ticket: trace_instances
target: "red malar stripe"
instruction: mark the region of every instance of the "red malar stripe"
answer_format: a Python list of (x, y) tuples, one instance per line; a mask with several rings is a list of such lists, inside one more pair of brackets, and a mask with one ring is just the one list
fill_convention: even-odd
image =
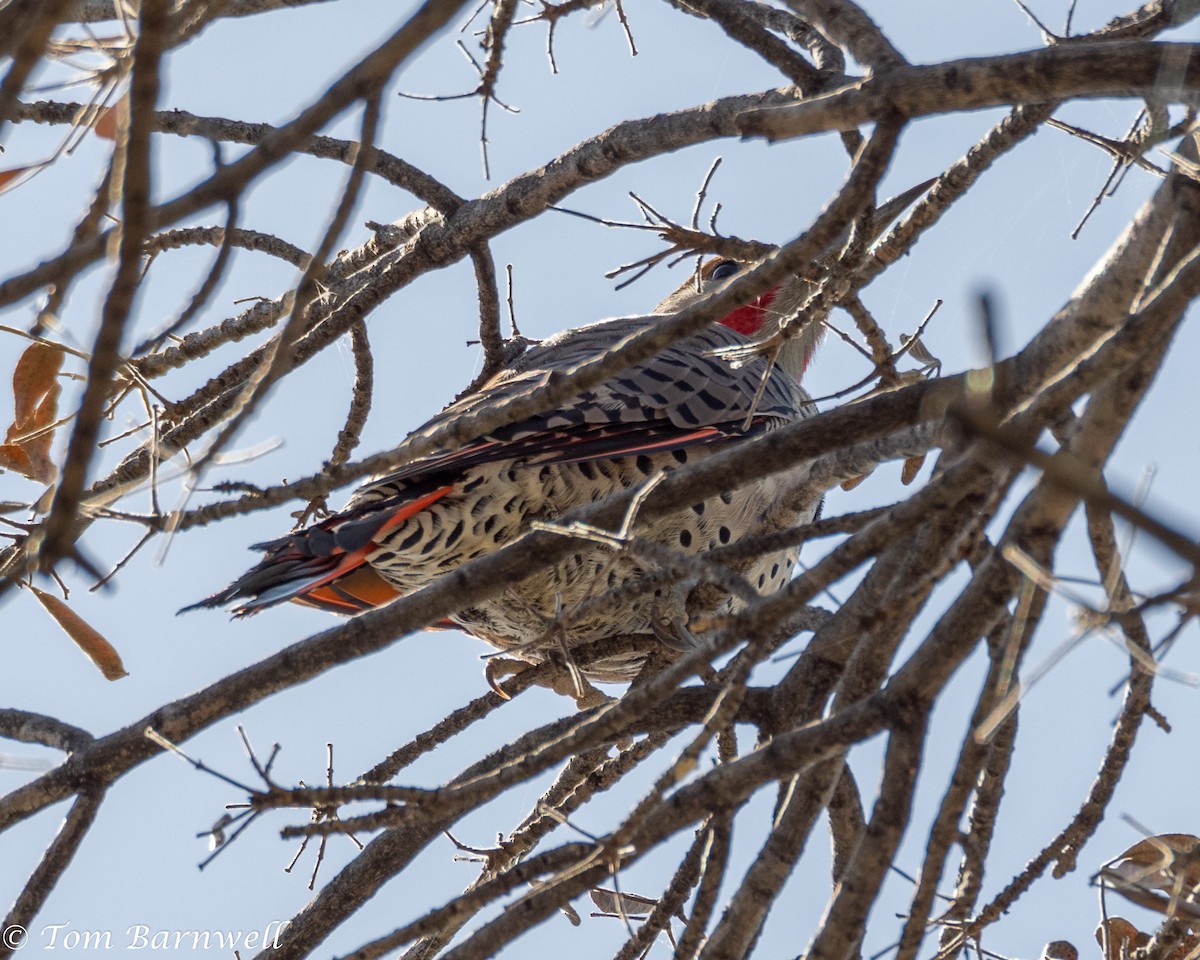
[(720, 321), (724, 325), (744, 335), (753, 335), (759, 332), (766, 318), (766, 309), (772, 302), (776, 295), (776, 289), (771, 289), (759, 297), (751, 303), (735, 309)]

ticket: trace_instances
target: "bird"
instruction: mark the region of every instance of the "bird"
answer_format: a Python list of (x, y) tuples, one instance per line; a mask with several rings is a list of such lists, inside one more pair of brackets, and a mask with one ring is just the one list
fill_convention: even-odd
[[(288, 601), (350, 616), (420, 589), (472, 559), (500, 550), (537, 524), (552, 523), (570, 510), (646, 484), (654, 477), (816, 413), (816, 407), (800, 382), (821, 337), (820, 324), (810, 324), (770, 353), (747, 349), (796, 312), (811, 286), (793, 276), (699, 332), (626, 369), (566, 404), (434, 453), (360, 486), (342, 510), (310, 526), (254, 547), (265, 555), (259, 563), (224, 589), (185, 609), (229, 606), (239, 618)], [(672, 648), (689, 645), (687, 623), (742, 609), (747, 599), (691, 580), (568, 619), (567, 636), (549, 642), (550, 628), (563, 613), (646, 574), (645, 562), (585, 539), (567, 559), (449, 617), (446, 622), (527, 663), (541, 663), (550, 647), (567, 649), (611, 636), (656, 637)], [(418, 430), (423, 432), (528, 389), (552, 373), (595, 357), (743, 273), (749, 264), (730, 259), (711, 259), (658, 306), (653, 315), (598, 322), (558, 334), (528, 349), (478, 389), (461, 397)], [(776, 475), (742, 486), (648, 523), (637, 537), (695, 557), (768, 529), (768, 516), (776, 509), (788, 479)], [(791, 547), (743, 561), (735, 570), (756, 594), (772, 594), (789, 580), (798, 555)], [(643, 647), (583, 666), (582, 673), (590, 681), (616, 683), (633, 680), (647, 658)], [(820, 501), (803, 504), (770, 528), (811, 521)]]

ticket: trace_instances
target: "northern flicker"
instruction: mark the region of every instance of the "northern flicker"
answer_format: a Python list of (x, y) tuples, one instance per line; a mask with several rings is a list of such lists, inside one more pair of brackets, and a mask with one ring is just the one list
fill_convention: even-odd
[[(574, 508), (649, 482), (652, 477), (816, 412), (799, 382), (820, 337), (815, 330), (786, 341), (775, 357), (754, 356), (734, 362), (721, 351), (745, 346), (795, 312), (808, 287), (795, 278), (740, 307), (706, 329), (625, 370), (562, 407), (525, 419), (372, 480), (354, 493), (345, 509), (304, 530), (255, 547), (266, 554), (259, 564), (223, 590), (193, 606), (233, 605), (234, 615), (245, 616), (287, 600), (347, 615), (357, 613), (419, 589), (471, 559), (496, 551), (526, 532), (534, 520), (553, 521)], [(586, 542), (568, 559), (450, 617), (450, 624), (532, 663), (543, 659), (537, 645), (560, 613), (643, 574), (637, 562), (599, 543)], [(764, 529), (767, 515), (779, 499), (784, 479), (772, 476), (689, 507), (637, 530), (638, 537), (691, 554), (702, 554)], [(649, 635), (685, 637), (688, 620), (735, 610), (742, 602), (710, 585), (702, 590), (693, 582), (668, 597), (660, 590), (574, 620), (567, 629), (566, 648), (610, 636)], [(477, 391), (457, 400), (422, 429), (524, 390), (550, 372), (601, 354), (657, 318), (643, 317), (602, 322), (562, 333), (529, 350)], [(732, 260), (712, 260), (657, 307), (656, 314), (671, 313), (740, 273), (746, 265)], [(797, 555), (788, 549), (747, 561), (738, 571), (760, 594), (776, 591), (788, 580)], [(645, 654), (603, 660), (583, 670), (589, 679), (610, 682), (632, 679)], [(786, 522), (806, 522), (817, 508), (815, 501), (797, 510)]]

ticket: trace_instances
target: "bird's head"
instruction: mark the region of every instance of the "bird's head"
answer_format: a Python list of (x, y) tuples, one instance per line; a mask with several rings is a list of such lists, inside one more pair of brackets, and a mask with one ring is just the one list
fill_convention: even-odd
[[(757, 340), (765, 339), (777, 332), (781, 323), (796, 312), (810, 288), (807, 282), (798, 277), (792, 277), (725, 315), (717, 322), (747, 337)], [(730, 259), (712, 259), (703, 264), (697, 274), (692, 276), (657, 306), (655, 313), (673, 313), (719, 288), (730, 280), (746, 271), (752, 264)], [(797, 380), (801, 378), (823, 336), (824, 324), (811, 324), (797, 335), (784, 340), (776, 362)]]
[[(812, 282), (793, 275), (751, 301), (736, 308), (719, 320), (721, 324), (757, 341), (766, 341), (779, 331), (780, 325), (797, 314), (813, 290)], [(717, 289), (750, 268), (753, 264), (732, 259), (712, 259), (656, 307), (656, 313), (673, 313)], [(796, 380), (800, 380), (824, 334), (825, 324), (813, 322), (791, 331), (782, 341), (775, 362)], [(936, 182), (936, 178), (924, 181), (879, 205), (868, 220), (862, 239), (868, 244), (873, 243), (896, 218)], [(848, 226), (843, 235), (829, 247), (827, 253), (834, 253), (852, 235)]]

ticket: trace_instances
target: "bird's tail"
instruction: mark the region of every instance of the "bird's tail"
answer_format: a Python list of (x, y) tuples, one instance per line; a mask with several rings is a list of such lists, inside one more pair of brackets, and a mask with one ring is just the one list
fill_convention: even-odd
[(383, 604), (397, 597), (399, 592), (384, 580), (366, 560), (378, 547), (378, 539), (450, 492), (453, 486), (441, 486), (418, 495), (412, 490), (335, 515), (307, 529), (254, 547), (266, 554), (258, 564), (222, 590), (178, 612), (238, 604), (231, 609), (235, 616), (244, 617), (289, 600), (335, 613), (354, 614)]

